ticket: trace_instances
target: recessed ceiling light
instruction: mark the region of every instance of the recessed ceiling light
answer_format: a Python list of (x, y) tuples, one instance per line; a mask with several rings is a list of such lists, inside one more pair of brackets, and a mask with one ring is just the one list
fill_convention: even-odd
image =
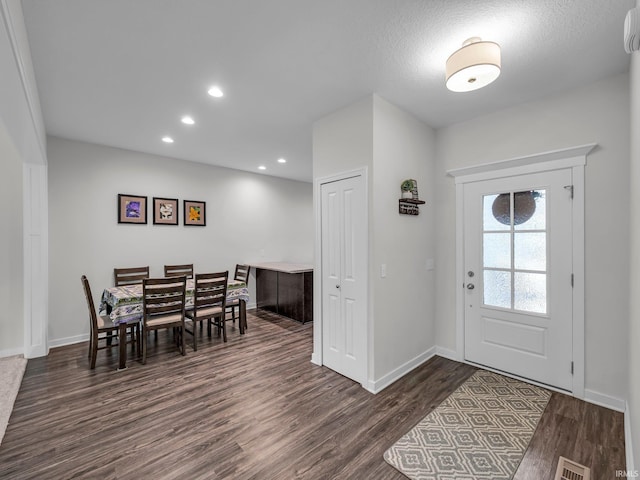
[(163, 136), (165, 137), (162, 137), (162, 141), (166, 143), (174, 143), (174, 141), (171, 137), (167, 136)]
[(286, 159), (282, 158), (280, 158), (276, 161), (279, 161), (277, 162), (283, 164), (287, 162)]
[(182, 122), (183, 123), (189, 125), (193, 125), (195, 122), (193, 118), (189, 116), (183, 116), (181, 120)]
[(224, 95), (221, 89), (217, 86), (212, 86), (208, 91), (208, 93), (210, 96), (218, 98), (223, 96)]
[(266, 166), (262, 165), (261, 165), (257, 167), (259, 168), (257, 169), (262, 170), (266, 170)]

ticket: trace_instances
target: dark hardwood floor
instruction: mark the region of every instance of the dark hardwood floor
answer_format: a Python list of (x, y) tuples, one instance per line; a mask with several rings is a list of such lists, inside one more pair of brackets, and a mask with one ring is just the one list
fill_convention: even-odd
[[(406, 478), (383, 461), (383, 452), (434, 408), (476, 370), (471, 366), (435, 357), (377, 395), (370, 394), (359, 385), (325, 368), (311, 364), (312, 324), (303, 325), (271, 313), (249, 311), (247, 335), (240, 336), (236, 328), (229, 328), (229, 342), (203, 336), (195, 353), (188, 346), (187, 357), (180, 356), (166, 332), (159, 332), (157, 343), (152, 337), (146, 366), (130, 359), (126, 370), (117, 372), (117, 348), (111, 353), (99, 352), (96, 370), (88, 370), (87, 343), (54, 349), (47, 358), (30, 359), (0, 451), (0, 479), (66, 479), (70, 478), (131, 479), (398, 479)], [(592, 479), (615, 479), (615, 470), (624, 470), (623, 415), (564, 395), (554, 393), (514, 479), (552, 479), (559, 454), (592, 467)]]

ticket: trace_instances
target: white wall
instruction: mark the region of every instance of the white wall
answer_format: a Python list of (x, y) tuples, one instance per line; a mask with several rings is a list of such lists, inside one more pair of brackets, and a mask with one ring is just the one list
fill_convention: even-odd
[(453, 178), (447, 177), (446, 170), (596, 142), (599, 147), (587, 158), (586, 175), (586, 239), (586, 369), (585, 388), (590, 391), (622, 399), (626, 398), (627, 361), (625, 347), (628, 311), (629, 197), (629, 80), (627, 74), (621, 74), (580, 89), (539, 101), (528, 103), (441, 129), (437, 133), (437, 177), (436, 232), (437, 237), (436, 338), (439, 346), (455, 350), (455, 190)]
[[(394, 371), (400, 373), (404, 364), (417, 365), (429, 355), (435, 344), (433, 329), (435, 310), (435, 272), (426, 269), (426, 260), (435, 258), (435, 240), (434, 231), (435, 207), (434, 203), (435, 131), (421, 121), (378, 96), (374, 96), (373, 125), (372, 211), (373, 245), (371, 272), (374, 312), (374, 365), (373, 378), (379, 381), (389, 375), (395, 379)], [(400, 187), (402, 181), (409, 178), (417, 180), (419, 196), (428, 203), (421, 205), (419, 216), (402, 215), (398, 214), (398, 200), (401, 194)], [(383, 263), (387, 266), (387, 278), (381, 278), (380, 268)]]
[[(374, 94), (316, 122), (313, 133), (313, 164), (314, 179), (364, 167), (368, 169), (369, 249), (369, 293), (368, 316), (373, 329), (369, 333), (369, 388), (379, 390), (426, 359), (433, 351), (434, 280), (432, 271), (426, 271), (426, 258), (434, 258), (435, 248), (433, 233), (433, 176), (435, 132), (425, 124)], [(415, 178), (427, 205), (421, 206), (421, 214), (417, 217), (402, 216), (397, 212), (401, 181), (408, 178)], [(319, 326), (314, 333), (314, 351), (320, 350), (319, 338), (321, 333)], [(383, 262), (387, 267), (387, 278), (380, 278), (380, 266)], [(320, 295), (320, 276), (315, 278), (316, 298)], [(316, 303), (315, 315), (319, 318), (320, 304)]]
[[(631, 163), (630, 170), (630, 242), (631, 248), (629, 264), (630, 268), (630, 300), (628, 350), (628, 363), (629, 367), (628, 386), (628, 412), (632, 435), (631, 440), (632, 447), (627, 453), (627, 458), (631, 458), (633, 464), (627, 465), (628, 469), (635, 469), (640, 461), (640, 52), (632, 53), (630, 72), (630, 93), (631, 97), (630, 106), (631, 120), (630, 159)], [(636, 5), (640, 8), (640, 0)]]
[(313, 179), (323, 177), (363, 167), (371, 168), (373, 164), (373, 97), (369, 96), (317, 121), (313, 126)]
[[(88, 333), (87, 309), (80, 283), (80, 275), (87, 274), (97, 303), (103, 288), (113, 284), (113, 267), (150, 265), (152, 276), (163, 276), (163, 264), (193, 263), (197, 272), (228, 270), (233, 274), (234, 264), (255, 261), (287, 261), (311, 263), (313, 256), (313, 221), (311, 184), (85, 143), (50, 137), (48, 141), (49, 176), (50, 250), (50, 285), (49, 336), (52, 346), (84, 339)], [(117, 224), (117, 197), (118, 193), (148, 196), (148, 225)], [(153, 225), (151, 203), (153, 196), (180, 199), (180, 226)], [(206, 201), (206, 227), (184, 227), (182, 203), (184, 199)], [(255, 281), (251, 280), (252, 305), (255, 301)]]

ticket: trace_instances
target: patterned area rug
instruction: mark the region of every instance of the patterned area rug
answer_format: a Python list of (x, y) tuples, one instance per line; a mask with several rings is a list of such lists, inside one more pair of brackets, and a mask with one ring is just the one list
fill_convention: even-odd
[(490, 372), (480, 370), (475, 373), (417, 425), (385, 452), (384, 460), (409, 478), (419, 480), (507, 480), (512, 478), (518, 467), (551, 395), (549, 391)]
[(21, 356), (13, 356), (0, 358), (0, 445), (4, 436), (13, 407), (16, 398), (20, 387), (27, 362), (27, 360)]

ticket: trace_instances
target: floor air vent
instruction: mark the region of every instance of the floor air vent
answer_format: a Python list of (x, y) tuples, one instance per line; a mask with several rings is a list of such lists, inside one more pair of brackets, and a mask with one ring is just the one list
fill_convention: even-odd
[(587, 467), (571, 461), (561, 456), (559, 459), (557, 470), (554, 480), (590, 480), (590, 469)]

